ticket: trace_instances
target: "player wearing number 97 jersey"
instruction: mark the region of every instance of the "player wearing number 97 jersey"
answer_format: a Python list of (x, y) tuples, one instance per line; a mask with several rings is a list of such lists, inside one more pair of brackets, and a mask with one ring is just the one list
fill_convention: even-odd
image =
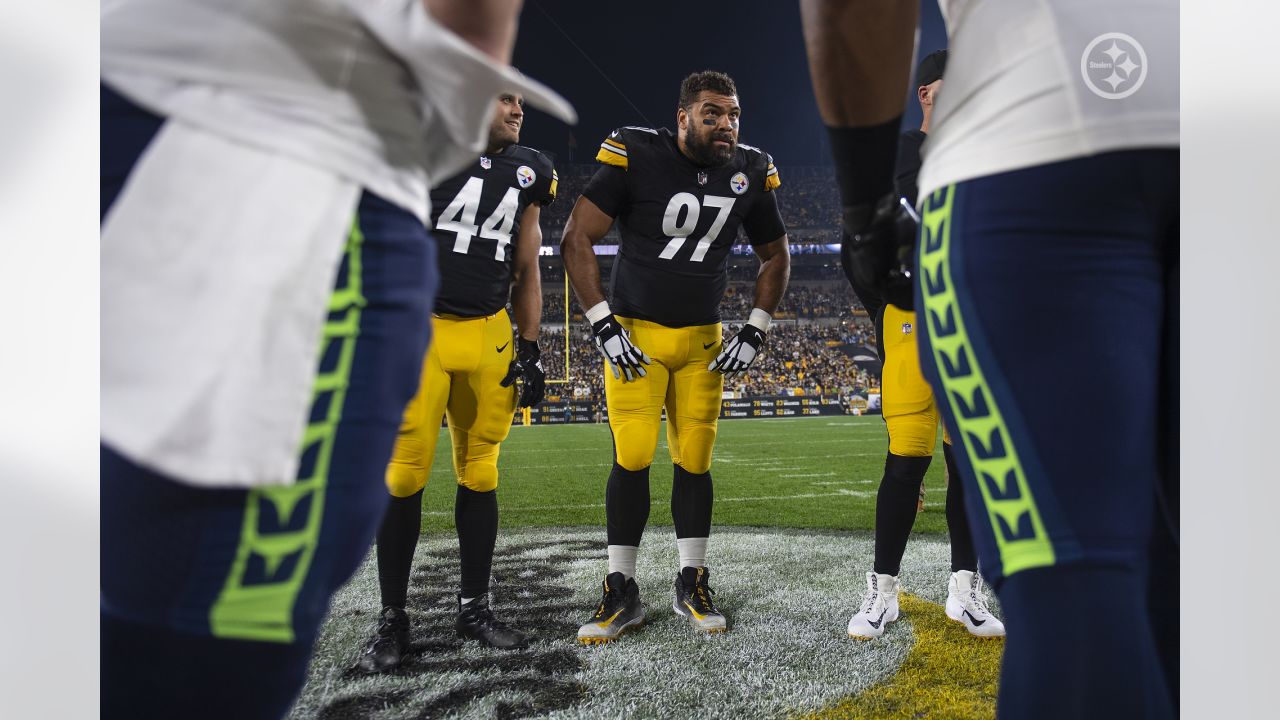
[[(431, 197), (441, 284), (431, 319), (435, 339), (424, 361), (419, 389), (405, 411), (386, 480), (392, 499), (377, 538), (382, 611), (379, 625), (359, 663), (364, 672), (384, 671), (399, 665), (408, 646), (409, 619), (405, 609), (410, 571), (420, 529), (423, 490), (431, 469), (442, 416), (448, 417), (457, 485), (455, 508), (461, 569), (457, 632), (499, 648), (519, 648), (527, 644), (524, 634), (495, 619), (487, 598), (498, 516), (496, 493), (499, 445), (508, 434), (516, 405), (531, 406), (542, 400), (544, 379), (537, 342), (541, 311), (541, 292), (537, 259), (542, 237), (538, 224), (541, 206), (554, 201), (558, 179), (550, 161), (538, 151), (516, 144), (523, 119), (522, 100), (517, 94), (500, 96), (490, 130), (488, 151), (473, 166), (433, 189)], [(513, 347), (511, 320), (505, 308), (510, 295), (519, 334)]]
[[(676, 131), (622, 127), (603, 140), (596, 160), (603, 164), (576, 204), (563, 234), (562, 249), (566, 269), (606, 361), (605, 386), (615, 457), (606, 492), (609, 573), (604, 582), (604, 596), (593, 617), (577, 633), (581, 643), (610, 641), (645, 619), (634, 577), (638, 547), (649, 513), (649, 468), (654, 458), (664, 405), (673, 470), (672, 509), (680, 556), (673, 607), (702, 632), (726, 630), (726, 621), (711, 599), (705, 556), (712, 511), (711, 461), (724, 377), (747, 370), (761, 350), (771, 317), (785, 289), (789, 268), (786, 234), (773, 190), (781, 184), (770, 155), (737, 142), (741, 111), (733, 80), (721, 73), (709, 71), (692, 74), (682, 82)], [(762, 263), (755, 285), (755, 310), (739, 332), (723, 344), (719, 307), (728, 282), (727, 262), (741, 227)], [(622, 237), (606, 302), (591, 245), (601, 240), (616, 220)]]

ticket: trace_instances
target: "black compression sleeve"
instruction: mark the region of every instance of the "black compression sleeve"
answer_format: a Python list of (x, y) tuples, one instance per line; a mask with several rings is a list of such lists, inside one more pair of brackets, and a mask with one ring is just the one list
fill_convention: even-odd
[[(897, 150), (901, 116), (880, 125), (857, 128), (827, 128), (830, 139), (842, 204), (847, 217), (850, 210), (866, 207), (865, 213), (859, 212), (857, 216), (864, 214), (866, 221), (870, 219), (871, 209), (879, 198), (894, 190), (894, 168)], [(845, 228), (851, 232), (862, 231), (861, 227)]]
[(785, 224), (781, 216), (775, 191), (765, 192), (757, 199), (743, 220), (743, 228), (753, 245), (762, 245), (776, 240), (786, 234)]
[(582, 194), (610, 217), (616, 217), (619, 209), (623, 207), (627, 199), (626, 170), (615, 166), (603, 165), (595, 174), (588, 183)]

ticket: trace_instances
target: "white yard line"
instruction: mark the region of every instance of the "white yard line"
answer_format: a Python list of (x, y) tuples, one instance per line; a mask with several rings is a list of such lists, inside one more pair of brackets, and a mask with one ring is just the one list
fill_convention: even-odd
[[(827, 497), (860, 496), (867, 495), (866, 491), (856, 491), (840, 489), (835, 492), (817, 493), (804, 493), (788, 495), (755, 496), (747, 497), (715, 497), (715, 503), (728, 502), (746, 502), (809, 499)], [(602, 508), (606, 506), (602, 503), (526, 506), (517, 506), (503, 505), (501, 509), (505, 512), (555, 510), (576, 510)], [(453, 515), (453, 511), (432, 511), (424, 510), (423, 515), (438, 516)]]

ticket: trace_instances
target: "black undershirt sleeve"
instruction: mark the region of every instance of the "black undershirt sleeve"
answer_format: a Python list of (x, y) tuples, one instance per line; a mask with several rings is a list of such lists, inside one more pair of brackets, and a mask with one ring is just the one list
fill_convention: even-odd
[(762, 194), (743, 219), (743, 227), (752, 245), (760, 245), (775, 241), (786, 234), (786, 228), (779, 209), (775, 192), (769, 191)]
[(602, 165), (588, 183), (582, 194), (607, 215), (611, 217), (616, 217), (621, 208), (625, 206), (627, 198), (626, 170), (616, 166)]

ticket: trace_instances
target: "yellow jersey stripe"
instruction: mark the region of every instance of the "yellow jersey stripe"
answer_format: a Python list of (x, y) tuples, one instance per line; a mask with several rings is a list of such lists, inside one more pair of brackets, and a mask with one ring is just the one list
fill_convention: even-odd
[(625, 169), (628, 167), (628, 160), (626, 154), (615, 149), (606, 146), (602, 143), (600, 151), (597, 154), (595, 159), (599, 162), (604, 164), (616, 166)]

